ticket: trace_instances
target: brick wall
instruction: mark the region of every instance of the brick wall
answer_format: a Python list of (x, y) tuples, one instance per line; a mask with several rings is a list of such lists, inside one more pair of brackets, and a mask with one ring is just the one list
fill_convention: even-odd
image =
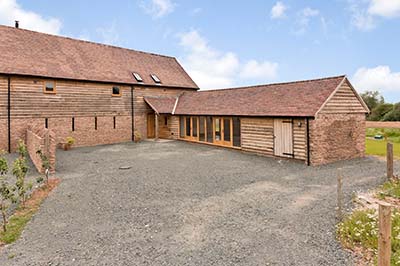
[(323, 114), (325, 115), (320, 115), (314, 120), (310, 121), (310, 141), (311, 163), (313, 165), (318, 165), (336, 161), (362, 157), (365, 155), (365, 114)]
[(29, 127), (26, 132), (26, 144), (28, 153), (32, 161), (39, 173), (44, 173), (45, 171), (42, 166), (42, 160), (40, 156), (37, 152), (39, 150), (48, 157), (50, 164), (50, 172), (54, 173), (56, 169), (56, 149), (57, 143), (55, 133), (50, 130), (46, 129), (40, 128)]

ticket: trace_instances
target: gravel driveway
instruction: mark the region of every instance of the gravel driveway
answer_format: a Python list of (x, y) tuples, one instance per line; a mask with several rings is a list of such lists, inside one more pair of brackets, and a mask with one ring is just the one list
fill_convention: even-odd
[[(350, 265), (353, 258), (335, 241), (335, 227), (336, 169), (341, 166), (345, 174), (344, 187), (349, 202), (353, 190), (364, 190), (377, 184), (380, 176), (384, 175), (385, 163), (373, 158), (360, 159), (319, 167), (309, 167), (297, 162), (261, 157), (230, 150), (174, 141), (125, 144), (76, 149), (58, 153), (58, 176), (62, 178), (62, 182), (46, 201), (24, 232), (20, 240), (0, 251), (0, 265), (326, 265)], [(128, 170), (119, 170), (120, 166), (130, 166)]]

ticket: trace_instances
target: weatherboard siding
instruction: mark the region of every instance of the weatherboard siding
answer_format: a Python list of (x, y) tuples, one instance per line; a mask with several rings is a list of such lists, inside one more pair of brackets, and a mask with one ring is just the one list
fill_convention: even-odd
[(361, 113), (365, 113), (366, 111), (359, 99), (351, 88), (349, 83), (346, 80), (341, 86), (329, 100), (319, 113), (322, 114), (332, 114)]

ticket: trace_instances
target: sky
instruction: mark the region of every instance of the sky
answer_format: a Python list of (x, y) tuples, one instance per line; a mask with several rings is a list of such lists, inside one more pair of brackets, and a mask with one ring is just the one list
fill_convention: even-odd
[(189, 0), (147, 0), (91, 1), (73, 0), (65, 1), (43, 0), (0, 0), (0, 24), (14, 26), (14, 20), (19, 20), (22, 28), (97, 42), (176, 57), (201, 89), (213, 89), (318, 78), (346, 74), (359, 93), (368, 90), (379, 90), (388, 102), (400, 102), (400, 0), (283, 0), (279, 1), (257, 0), (242, 1), (214, 0), (193, 1)]

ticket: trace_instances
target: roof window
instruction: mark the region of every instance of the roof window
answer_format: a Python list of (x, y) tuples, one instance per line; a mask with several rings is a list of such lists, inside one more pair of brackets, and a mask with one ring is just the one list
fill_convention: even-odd
[(149, 75), (151, 76), (155, 83), (160, 84), (161, 82), (161, 80), (154, 74)]
[(137, 81), (139, 82), (143, 82), (143, 79), (142, 78), (138, 73), (134, 72), (132, 74)]

